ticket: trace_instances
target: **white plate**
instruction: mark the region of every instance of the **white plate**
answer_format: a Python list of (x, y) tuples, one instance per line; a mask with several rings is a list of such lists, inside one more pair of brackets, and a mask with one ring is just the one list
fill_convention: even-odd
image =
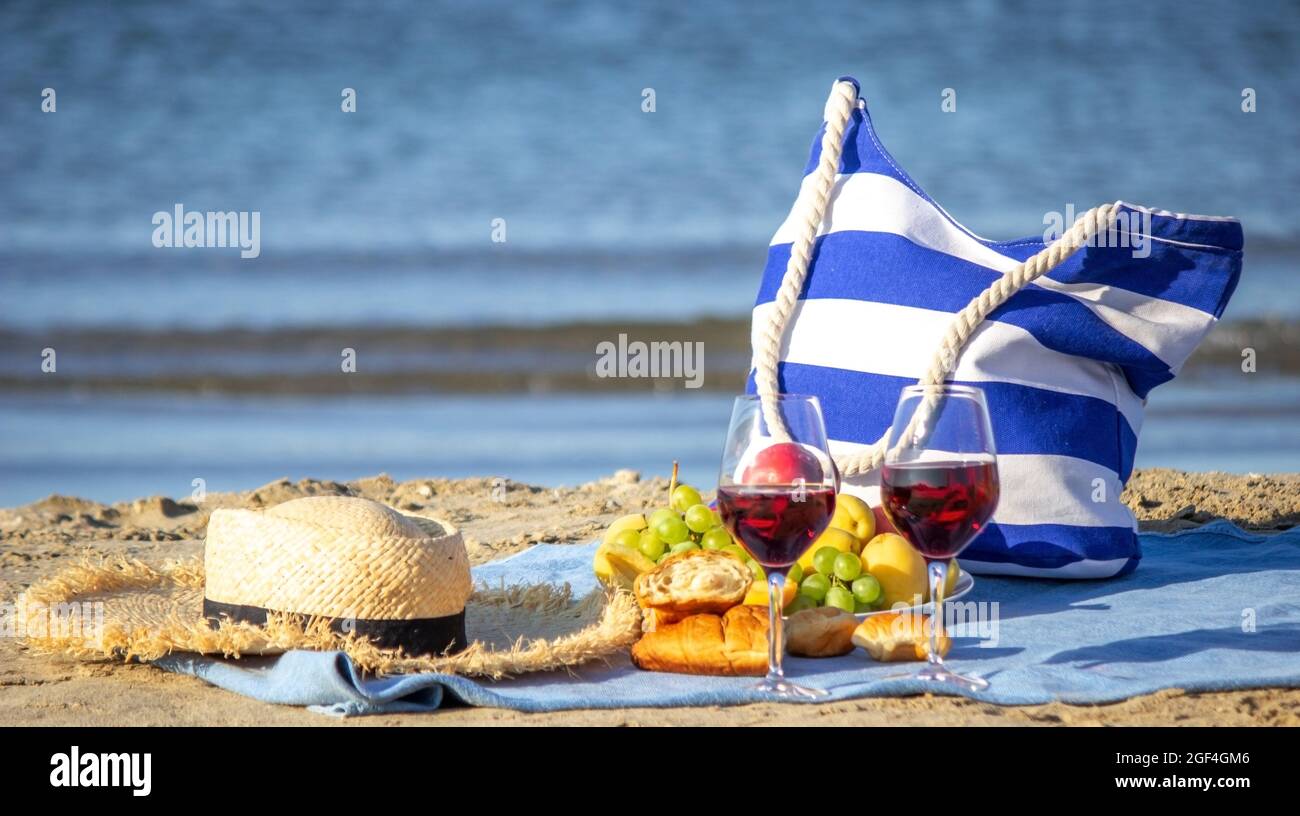
[[(963, 570), (956, 583), (953, 592), (947, 595), (944, 602), (954, 601), (968, 594), (973, 588), (975, 584), (974, 578), (967, 572)], [(861, 620), (873, 615), (877, 615), (887, 612), (898, 612), (907, 613), (914, 612), (918, 609), (917, 605), (905, 608), (891, 609), (883, 609), (871, 612), (857, 613), (856, 617)], [(924, 614), (932, 613), (934, 603), (928, 602), (918, 608)]]
[[(963, 571), (957, 581), (953, 592), (945, 598), (945, 603), (956, 600), (966, 595), (974, 588), (975, 580), (968, 572)], [(883, 609), (870, 612), (856, 613), (856, 617), (861, 620), (873, 615), (877, 615), (889, 612), (900, 612), (909, 613), (914, 612), (919, 608), (916, 606), (895, 609)], [(919, 606), (920, 611), (924, 614), (932, 613), (933, 604), (928, 602)]]

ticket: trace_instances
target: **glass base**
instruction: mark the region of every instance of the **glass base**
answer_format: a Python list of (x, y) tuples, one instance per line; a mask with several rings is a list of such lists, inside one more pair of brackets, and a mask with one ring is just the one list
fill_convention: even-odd
[(942, 664), (927, 664), (915, 674), (899, 674), (889, 676), (883, 679), (909, 679), (920, 680), (930, 684), (951, 686), (970, 691), (982, 691), (989, 687), (988, 681), (979, 677), (962, 675), (951, 671)]
[(773, 696), (791, 700), (812, 700), (819, 699), (829, 696), (829, 691), (801, 686), (780, 677), (769, 676), (754, 685), (753, 688)]

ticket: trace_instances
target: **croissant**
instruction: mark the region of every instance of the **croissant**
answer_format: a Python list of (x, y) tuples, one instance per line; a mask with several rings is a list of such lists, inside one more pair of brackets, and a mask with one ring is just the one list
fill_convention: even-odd
[[(930, 617), (908, 613), (904, 614), (892, 612), (868, 616), (852, 633), (852, 643), (865, 649), (873, 659), (884, 662), (926, 660), (929, 650), (929, 637)], [(939, 643), (940, 656), (946, 655), (952, 643), (946, 635), (941, 636)]]
[(647, 633), (632, 647), (632, 662), (642, 670), (690, 674), (762, 676), (767, 671), (767, 612), (758, 607), (741, 605), (732, 607), (723, 615), (697, 614)]
[(655, 570), (638, 575), (633, 588), (642, 609), (657, 611), (655, 625), (670, 623), (690, 615), (704, 613), (720, 614), (742, 602), (752, 582), (752, 574), (746, 565), (729, 555), (710, 550), (693, 550), (666, 559)]
[(785, 624), (786, 649), (792, 655), (808, 657), (827, 657), (845, 655), (854, 649), (852, 635), (859, 622), (854, 615), (832, 607), (821, 607), (798, 611), (790, 616)]

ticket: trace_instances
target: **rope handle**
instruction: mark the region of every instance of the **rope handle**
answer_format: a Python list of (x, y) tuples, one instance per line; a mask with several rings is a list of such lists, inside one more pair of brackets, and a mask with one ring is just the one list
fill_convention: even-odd
[[(766, 323), (753, 350), (756, 391), (761, 396), (763, 415), (773, 436), (782, 442), (790, 439), (775, 396), (780, 394), (778, 363), (786, 329), (807, 276), (812, 250), (838, 175), (845, 128), (859, 102), (855, 84), (840, 79), (834, 83), (825, 106), (825, 124), (819, 162), (792, 207), (790, 222), (798, 226), (788, 264)], [(1119, 202), (1089, 209), (1055, 242), (1003, 274), (953, 318), (924, 376), (917, 383), (921, 385), (941, 385), (956, 368), (962, 349), (989, 314), (1030, 283), (1051, 271), (1096, 235), (1113, 227)], [(842, 476), (863, 475), (879, 467), (887, 453), (888, 431), (869, 449), (854, 455), (838, 457), (835, 462)], [(928, 397), (914, 415), (903, 440), (914, 434), (921, 417), (932, 416), (940, 396)]]

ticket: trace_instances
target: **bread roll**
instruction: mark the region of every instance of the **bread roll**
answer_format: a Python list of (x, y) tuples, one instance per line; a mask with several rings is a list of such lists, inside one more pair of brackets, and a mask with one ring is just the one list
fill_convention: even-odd
[(739, 605), (733, 607), (721, 616), (714, 614), (697, 614), (647, 633), (632, 647), (632, 662), (643, 670), (702, 675), (763, 676), (767, 669), (767, 612), (756, 607)]
[(792, 655), (808, 657), (829, 657), (847, 654), (854, 649), (852, 635), (858, 624), (857, 618), (852, 614), (833, 607), (822, 607), (802, 610), (790, 616), (785, 624), (786, 649)]
[[(873, 659), (884, 662), (924, 660), (928, 657), (930, 617), (916, 614), (891, 612), (868, 616), (852, 633), (852, 643), (865, 649)], [(951, 644), (946, 634), (940, 638), (939, 646), (940, 656), (947, 655)]]
[(693, 550), (666, 559), (654, 570), (637, 576), (634, 587), (638, 602), (643, 609), (654, 609), (666, 614), (659, 616), (659, 623), (703, 613), (721, 614), (742, 602), (752, 581), (752, 574), (747, 566), (732, 556), (715, 551)]

